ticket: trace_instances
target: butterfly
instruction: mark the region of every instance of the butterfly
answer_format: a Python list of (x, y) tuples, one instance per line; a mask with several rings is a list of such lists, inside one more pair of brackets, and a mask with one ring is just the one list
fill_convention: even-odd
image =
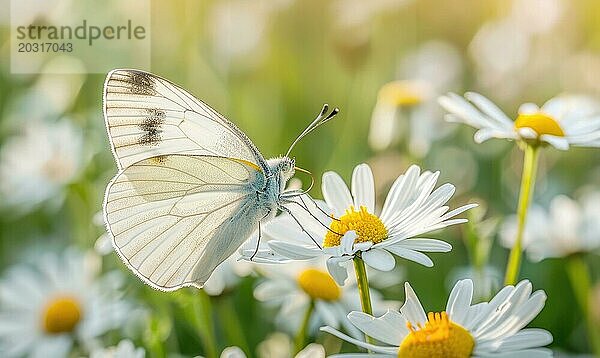
[(216, 267), (231, 255), (258, 229), (260, 238), (260, 225), (274, 217), (280, 211), (292, 212), (287, 207), (297, 202), (294, 198), (307, 192), (300, 189), (286, 190), (286, 182), (294, 176), (296, 170), (307, 172), (295, 166), (295, 160), (289, 157), (291, 151), (301, 138), (331, 119), (340, 111), (336, 108), (330, 112), (325, 104), (318, 116), (294, 141), (284, 156), (266, 160), (249, 138), (231, 122), (209, 106), (170, 81), (143, 71), (127, 69), (117, 69), (108, 73), (104, 86), (103, 101), (104, 117), (111, 148), (119, 171), (106, 187), (103, 207), (105, 223), (116, 252), (128, 267), (144, 282), (157, 289), (171, 291), (188, 286), (202, 287)]

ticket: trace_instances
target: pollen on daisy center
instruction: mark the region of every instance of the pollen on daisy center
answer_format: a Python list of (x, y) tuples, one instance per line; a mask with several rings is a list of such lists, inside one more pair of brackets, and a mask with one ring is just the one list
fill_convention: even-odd
[(416, 328), (409, 322), (407, 324), (410, 333), (405, 337), (400, 346), (398, 357), (407, 358), (439, 358), (448, 357), (457, 358), (470, 357), (474, 347), (474, 340), (471, 334), (463, 327), (451, 321), (448, 317), (446, 312), (436, 313), (430, 312), (424, 327), (420, 325)]
[(539, 136), (544, 135), (550, 135), (562, 137), (565, 135), (564, 132), (559, 124), (555, 119), (548, 115), (540, 112), (536, 113), (526, 114), (520, 114), (515, 121), (514, 125), (515, 129), (523, 128), (527, 127), (533, 129)]
[(329, 274), (323, 271), (317, 269), (309, 268), (300, 273), (297, 278), (297, 283), (303, 291), (313, 299), (318, 299), (330, 301), (338, 300), (341, 296), (341, 289)]
[(376, 216), (368, 212), (366, 206), (361, 206), (359, 212), (352, 206), (337, 220), (333, 220), (323, 242), (323, 247), (332, 247), (340, 245), (342, 236), (349, 231), (355, 231), (357, 235), (355, 243), (372, 241), (375, 244), (381, 242), (387, 238), (388, 233), (386, 228), (382, 221)]
[(54, 299), (47, 304), (43, 311), (42, 324), (45, 332), (51, 334), (55, 334), (72, 332), (80, 321), (82, 317), (82, 310), (79, 302), (74, 298), (66, 296), (62, 296)]

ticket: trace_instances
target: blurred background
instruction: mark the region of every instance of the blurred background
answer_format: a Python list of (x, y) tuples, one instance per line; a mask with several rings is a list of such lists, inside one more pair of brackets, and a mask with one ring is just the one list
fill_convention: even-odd
[[(500, 287), (508, 251), (499, 242), (505, 220), (515, 212), (523, 154), (514, 144), (500, 139), (475, 145), (470, 127), (445, 123), (436, 97), (449, 91), (477, 91), (489, 97), (513, 119), (521, 102), (541, 103), (558, 94), (578, 94), (600, 101), (600, 2), (593, 0), (494, 0), (401, 0), (269, 1), (227, 0), (209, 1), (151, 2), (152, 72), (178, 83), (225, 115), (247, 133), (266, 157), (281, 155), (326, 102), (341, 109), (340, 116), (302, 141), (293, 152), (298, 165), (320, 177), (325, 170), (336, 170), (348, 181), (354, 166), (365, 161), (373, 167), (380, 205), (393, 180), (414, 162), (429, 170), (441, 170), (441, 181), (452, 183), (458, 188), (452, 206), (474, 201), (482, 204), (470, 224), (433, 235), (453, 244), (452, 254), (433, 254), (434, 269), (403, 260), (399, 281), (410, 281), (426, 308), (442, 310), (456, 278), (474, 276), (482, 300)], [(212, 295), (188, 289), (170, 295), (150, 289), (129, 272), (101, 238), (105, 231), (99, 214), (105, 187), (116, 171), (104, 127), (101, 103), (104, 75), (16, 75), (9, 73), (9, 18), (3, 6), (0, 27), (0, 271), (7, 273), (16, 265), (35, 262), (49, 252), (63, 252), (67, 248), (95, 252), (101, 260), (101, 273), (120, 273), (120, 295), (129, 302), (139, 324), (125, 332), (118, 326), (97, 338), (102, 345), (113, 345), (126, 336), (152, 356), (185, 356), (208, 355), (205, 337), (213, 337), (218, 352), (229, 345), (241, 346), (249, 355), (277, 357), (270, 345), (289, 339), (271, 318), (273, 310), (254, 299), (253, 289), (262, 278), (253, 272)], [(525, 260), (521, 276), (531, 280), (535, 289), (544, 289), (548, 296), (545, 308), (531, 326), (546, 328), (555, 336), (551, 348), (564, 354), (591, 353), (585, 321), (600, 320), (600, 289), (597, 285), (586, 313), (578, 308), (565, 258), (551, 258), (535, 263)], [(578, 199), (600, 188), (600, 150), (576, 148), (563, 153), (549, 148), (542, 153), (534, 203), (547, 208), (556, 194)], [(600, 275), (600, 262), (594, 253), (581, 254), (594, 283)], [(340, 349), (340, 342), (321, 333), (312, 338), (333, 353)], [(84, 66), (77, 58), (57, 57), (44, 66)], [(402, 285), (393, 285), (382, 290), (385, 298), (403, 301)], [(209, 314), (208, 326), (188, 320), (195, 311)], [(321, 199), (319, 180), (311, 195)], [(116, 5), (114, 11), (136, 11)]]

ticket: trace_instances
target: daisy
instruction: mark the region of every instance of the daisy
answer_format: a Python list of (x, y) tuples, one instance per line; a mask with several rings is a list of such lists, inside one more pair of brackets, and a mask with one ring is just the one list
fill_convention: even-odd
[[(552, 342), (552, 336), (547, 330), (524, 327), (532, 321), (543, 308), (546, 298), (545, 293), (540, 290), (532, 293), (532, 284), (525, 279), (515, 286), (506, 286), (488, 302), (472, 304), (473, 284), (471, 280), (467, 279), (457, 282), (450, 294), (445, 311), (426, 314), (410, 284), (405, 284), (406, 300), (399, 312), (390, 310), (381, 317), (374, 317), (361, 312), (352, 312), (347, 316), (353, 324), (366, 334), (385, 344), (381, 345), (370, 344), (350, 337), (330, 327), (322, 327), (323, 330), (360, 347), (366, 348), (382, 357), (534, 357), (551, 356), (551, 351), (542, 347)], [(366, 356), (366, 354), (341, 354), (337, 357), (351, 357)]]
[[(396, 179), (386, 199), (380, 214), (375, 214), (375, 203), (374, 180), (370, 167), (365, 163), (355, 167), (350, 191), (341, 177), (335, 172), (328, 172), (323, 175), (322, 190), (327, 206), (320, 209), (332, 216), (326, 216), (314, 208), (309, 199), (301, 198), (302, 203), (292, 207), (291, 214), (303, 225), (301, 230), (290, 216), (284, 215), (271, 221), (264, 229), (265, 235), (273, 239), (262, 241), (256, 253), (252, 242), (241, 250), (243, 258), (260, 262), (286, 262), (292, 260), (303, 260), (326, 256), (328, 270), (338, 284), (342, 285), (347, 277), (347, 263), (357, 257), (373, 268), (382, 271), (391, 271), (395, 266), (394, 255), (431, 267), (434, 262), (422, 252), (447, 252), (451, 250), (451, 245), (441, 240), (415, 237), (452, 225), (464, 223), (467, 219), (451, 219), (457, 215), (477, 205), (469, 204), (450, 211), (446, 203), (453, 195), (455, 188), (452, 184), (446, 183), (434, 190), (439, 174), (421, 170), (418, 166), (413, 166)], [(300, 205), (306, 205), (312, 212), (302, 209)]]
[(436, 98), (440, 95), (456, 87), (462, 71), (461, 57), (457, 50), (447, 43), (439, 41), (428, 41), (412, 52), (405, 56), (399, 67), (398, 80), (384, 84), (379, 91), (371, 118), (368, 140), (370, 147), (377, 151), (386, 149), (404, 139), (411, 154), (421, 157), (427, 154), (432, 142), (449, 134), (454, 128), (442, 120), (442, 109), (437, 105)]
[(64, 190), (68, 184), (72, 182), (78, 174), (82, 166), (83, 138), (80, 130), (74, 126), (67, 120), (63, 120), (54, 123), (46, 122), (30, 122), (25, 125), (22, 133), (8, 139), (0, 150), (0, 195), (3, 199), (1, 205), (10, 207), (20, 212), (27, 212), (44, 202), (52, 202), (59, 205), (62, 201)]
[(144, 349), (140, 347), (136, 348), (133, 343), (129, 340), (126, 339), (119, 342), (117, 346), (107, 348), (97, 349), (93, 351), (90, 356), (92, 358), (145, 358), (145, 353)]
[(47, 253), (32, 266), (21, 264), (8, 271), (0, 283), (0, 355), (4, 357), (34, 356), (66, 357), (76, 343), (82, 349), (92, 348), (97, 345), (96, 338), (126, 322), (130, 305), (121, 299), (119, 286), (122, 281), (116, 273), (98, 277), (100, 260), (92, 254), (84, 255), (74, 249), (68, 249), (62, 254)]
[[(538, 206), (532, 206), (529, 219), (525, 228), (523, 246), (530, 259), (534, 261), (540, 261), (546, 258), (564, 257), (577, 253), (590, 252), (600, 248), (600, 191), (585, 196), (580, 202), (563, 195), (558, 196), (552, 199), (548, 211)], [(500, 232), (501, 242), (505, 247), (513, 247), (517, 225), (517, 218), (513, 215), (506, 219)]]
[(590, 98), (578, 96), (567, 96), (555, 97), (544, 104), (541, 108), (532, 103), (523, 104), (519, 109), (517, 118), (513, 121), (488, 99), (476, 92), (469, 92), (465, 94), (465, 99), (453, 93), (448, 94), (439, 98), (439, 102), (450, 114), (446, 115), (447, 120), (453, 122), (462, 122), (478, 129), (474, 136), (475, 142), (480, 143), (492, 138), (501, 138), (517, 140), (534, 145), (544, 145), (548, 144), (560, 150), (567, 150), (571, 146), (600, 147), (600, 112), (598, 106), (590, 105)]
[[(304, 261), (295, 261), (285, 265), (262, 265), (256, 269), (263, 275), (264, 279), (256, 288), (254, 292), (255, 298), (271, 306), (278, 307), (279, 311), (275, 320), (290, 332), (297, 332), (301, 329), (305, 329), (309, 332), (315, 333), (321, 325), (326, 324), (338, 328), (342, 328), (354, 337), (361, 334), (346, 318), (347, 312), (361, 308), (359, 293), (356, 288), (356, 282), (352, 282), (344, 286), (339, 286), (326, 271), (323, 259)], [(400, 307), (399, 302), (393, 301), (383, 301), (382, 296), (377, 290), (371, 289), (371, 293), (375, 308), (379, 308), (382, 314), (386, 308)], [(308, 321), (303, 323), (309, 314)], [(307, 327), (300, 327), (305, 323)]]

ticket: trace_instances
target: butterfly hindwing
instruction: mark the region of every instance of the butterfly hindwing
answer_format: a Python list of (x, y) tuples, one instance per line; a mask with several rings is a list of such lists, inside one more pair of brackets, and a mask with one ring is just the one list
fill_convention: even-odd
[(114, 245), (120, 256), (137, 275), (155, 288), (169, 290), (191, 285), (201, 287), (218, 264), (232, 254), (251, 234), (266, 211), (255, 206), (256, 187), (262, 185), (265, 176), (253, 163), (237, 159), (196, 155), (163, 155), (142, 160), (123, 169), (107, 187), (105, 199), (105, 220)]
[(119, 170), (141, 160), (160, 155), (175, 154), (203, 155), (236, 158), (254, 163), (266, 171), (266, 162), (252, 142), (238, 128), (209, 106), (196, 98), (183, 89), (167, 80), (146, 72), (135, 70), (120, 69), (111, 71), (107, 77), (104, 88), (104, 115), (111, 145)]

